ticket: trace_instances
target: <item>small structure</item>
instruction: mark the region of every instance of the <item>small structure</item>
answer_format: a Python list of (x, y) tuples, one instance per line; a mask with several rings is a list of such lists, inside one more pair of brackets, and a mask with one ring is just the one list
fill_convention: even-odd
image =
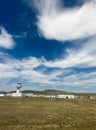
[(16, 93), (12, 93), (12, 97), (21, 97), (22, 95), (21, 91), (20, 93), (20, 87), (21, 89), (22, 85), (19, 81), (16, 86), (17, 90)]

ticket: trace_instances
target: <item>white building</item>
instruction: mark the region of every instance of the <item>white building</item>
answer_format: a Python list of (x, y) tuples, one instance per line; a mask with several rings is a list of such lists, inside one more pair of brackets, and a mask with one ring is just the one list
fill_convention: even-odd
[(5, 95), (4, 94), (0, 94), (0, 97), (4, 97)]
[(73, 95), (58, 95), (58, 98), (62, 98), (69, 99), (74, 99), (76, 97)]
[(22, 93), (12, 93), (12, 97), (22, 97)]

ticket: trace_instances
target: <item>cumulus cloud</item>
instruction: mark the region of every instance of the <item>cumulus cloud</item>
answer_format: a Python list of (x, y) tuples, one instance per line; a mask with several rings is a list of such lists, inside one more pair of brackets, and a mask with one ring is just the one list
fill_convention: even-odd
[(56, 77), (62, 73), (62, 71), (58, 71), (52, 72), (48, 74), (45, 74), (42, 70), (40, 71), (36, 71), (35, 68), (40, 66), (42, 65), (41, 61), (42, 63), (42, 59), (38, 59), (34, 57), (30, 57), (25, 59), (25, 58), (21, 60), (18, 60), (11, 57), (7, 56), (3, 54), (1, 54), (4, 58), (3, 62), (1, 63), (0, 64), (0, 80), (2, 85), (4, 80), (7, 81), (6, 84), (7, 86), (9, 81), (10, 82), (12, 80), (18, 81), (18, 78), (21, 82), (23, 80), (25, 84), (27, 81), (27, 84), (31, 84), (33, 83), (40, 84), (44, 85), (45, 84), (49, 85), (47, 84), (53, 84), (54, 82), (50, 80), (55, 79), (56, 79)]
[[(95, 35), (96, 35), (96, 19), (95, 14), (96, 16), (96, 1), (93, 1), (95, 0), (85, 2), (82, 7), (68, 8), (62, 7), (61, 2), (61, 0), (36, 0), (35, 4), (35, 8), (36, 6), (38, 11), (37, 18), (38, 18), (37, 23), (38, 28), (42, 36), (46, 38), (47, 39), (54, 39), (60, 41), (72, 40), (76, 39), (80, 39), (88, 37)], [(33, 0), (32, 2), (34, 3)]]
[[(18, 70), (21, 67), (18, 65), (18, 61), (17, 60), (15, 61), (15, 60), (11, 59), (7, 55), (2, 54), (0, 55), (1, 58), (1, 55), (3, 56), (2, 58), (3, 60), (2, 60), (3, 62), (0, 62), (0, 67), (1, 69), (0, 69), (0, 80), (7, 79), (9, 80), (13, 78), (17, 78), (19, 76), (19, 73)], [(3, 58), (4, 58), (4, 59)]]
[(15, 43), (11, 35), (11, 34), (8, 33), (5, 29), (6, 28), (1, 27), (0, 30), (1, 31), (0, 36), (0, 47), (7, 49), (12, 49), (15, 44)]

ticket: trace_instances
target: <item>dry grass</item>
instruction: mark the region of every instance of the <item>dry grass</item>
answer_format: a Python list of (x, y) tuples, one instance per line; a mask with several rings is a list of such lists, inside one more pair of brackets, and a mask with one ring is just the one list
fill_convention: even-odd
[(96, 100), (84, 99), (75, 99), (71, 100), (57, 99), (54, 101), (50, 101), (50, 99), (38, 98), (0, 98), (0, 130), (96, 130)]

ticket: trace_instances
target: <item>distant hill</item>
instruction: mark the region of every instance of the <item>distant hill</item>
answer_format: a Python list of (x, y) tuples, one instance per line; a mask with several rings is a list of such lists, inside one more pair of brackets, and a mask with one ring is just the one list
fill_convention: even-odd
[(58, 90), (52, 90), (48, 89), (48, 90), (39, 91), (27, 90), (21, 91), (24, 93), (28, 93), (39, 94), (48, 95), (52, 95), (65, 94), (74, 94), (69, 92)]

